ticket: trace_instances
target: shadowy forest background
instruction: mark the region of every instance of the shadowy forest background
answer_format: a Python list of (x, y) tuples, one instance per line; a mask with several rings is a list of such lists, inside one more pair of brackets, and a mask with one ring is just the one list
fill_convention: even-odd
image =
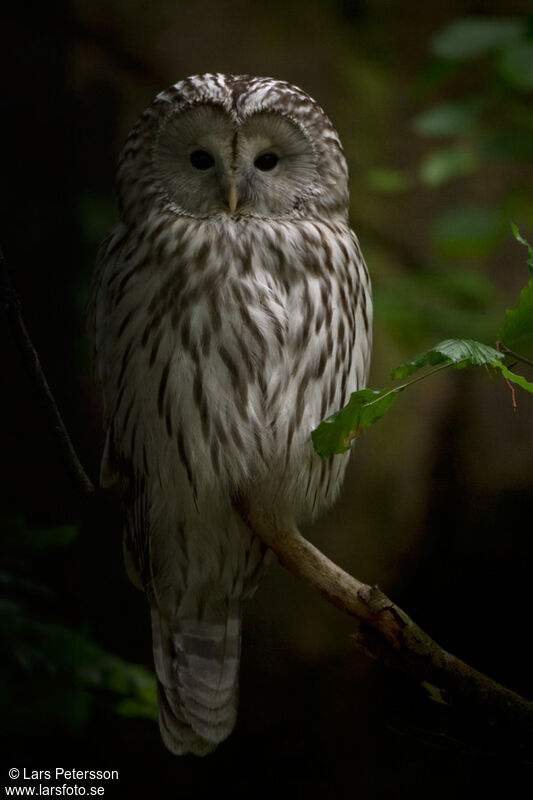
[[(533, 22), (527, 1), (463, 0), (274, 0), (266, 5), (242, 0), (53, 2), (7, 4), (2, 8), (2, 156), (0, 241), (47, 377), (83, 462), (95, 477), (102, 443), (96, 390), (91, 385), (83, 319), (96, 246), (117, 220), (113, 170), (126, 133), (157, 92), (186, 75), (209, 71), (270, 75), (300, 85), (322, 105), (341, 134), (351, 173), (351, 217), (374, 281), (375, 343), (370, 386), (383, 387), (392, 366), (446, 337), (471, 337), (493, 345), (497, 328), (527, 279), (524, 249), (511, 237), (511, 221), (531, 240), (533, 223)], [(1, 315), (0, 484), (2, 488), (0, 558), (2, 785), (9, 767), (119, 769), (120, 781), (106, 786), (106, 796), (169, 798), (225, 793), (238, 797), (444, 797), (469, 786), (477, 796), (502, 790), (510, 797), (533, 780), (533, 771), (512, 748), (493, 754), (490, 737), (461, 726), (460, 712), (431, 703), (419, 687), (355, 650), (349, 637), (355, 625), (274, 564), (249, 607), (244, 627), (240, 714), (235, 733), (208, 759), (175, 758), (164, 749), (157, 730), (148, 611), (143, 597), (128, 583), (122, 566), (120, 509), (114, 493), (83, 501), (67, 476), (6, 324)], [(357, 442), (341, 502), (306, 535), (335, 561), (366, 583), (376, 583), (444, 647), (523, 695), (532, 697), (531, 616), (533, 400), (522, 392), (515, 414), (505, 383), (473, 370), (434, 377), (400, 398), (392, 412)]]

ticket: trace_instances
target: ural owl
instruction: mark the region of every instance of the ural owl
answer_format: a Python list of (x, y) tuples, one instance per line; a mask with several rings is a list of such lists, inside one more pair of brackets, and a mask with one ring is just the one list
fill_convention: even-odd
[(207, 74), (186, 79), (159, 94), (138, 120), (124, 146), (118, 169), (121, 222), (100, 246), (89, 306), (89, 324), (96, 370), (103, 392), (107, 434), (101, 472), (102, 486), (119, 480), (125, 511), (124, 553), (127, 571), (133, 583), (145, 592), (151, 610), (154, 658), (158, 681), (160, 731), (171, 752), (207, 754), (232, 731), (236, 718), (242, 606), (256, 588), (265, 553), (260, 541), (251, 535), (233, 506), (240, 496), (282, 525), (307, 523), (336, 500), (348, 460), (339, 456), (323, 462), (313, 450), (310, 434), (321, 420), (345, 404), (351, 393), (365, 385), (370, 353), (371, 307), (369, 278), (355, 234), (349, 229), (347, 169), (338, 135), (320, 107), (301, 89), (273, 79)]

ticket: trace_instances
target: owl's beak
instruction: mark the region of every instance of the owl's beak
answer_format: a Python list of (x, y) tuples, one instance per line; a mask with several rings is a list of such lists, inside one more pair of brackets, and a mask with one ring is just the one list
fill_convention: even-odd
[(235, 213), (238, 203), (238, 197), (236, 188), (234, 182), (230, 186), (228, 196), (228, 204), (231, 214)]

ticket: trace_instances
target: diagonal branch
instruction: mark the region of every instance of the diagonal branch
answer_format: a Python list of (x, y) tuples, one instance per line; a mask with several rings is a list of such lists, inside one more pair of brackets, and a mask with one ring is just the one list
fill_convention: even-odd
[(416, 678), (436, 700), (456, 703), (480, 713), (492, 726), (500, 725), (531, 747), (533, 743), (533, 702), (527, 700), (483, 674), (443, 649), (433, 640), (377, 587), (364, 584), (340, 568), (302, 536), (296, 528), (281, 530), (263, 513), (239, 500), (237, 504), (238, 510), (250, 530), (275, 552), (283, 566), (318, 592), (330, 603), (359, 621), (359, 627), (354, 637), (356, 644), (371, 656)]
[(22, 356), (24, 365), (33, 383), (40, 401), (49, 419), (66, 466), (83, 493), (87, 495), (95, 491), (95, 487), (80, 462), (47, 381), (41, 366), (38, 355), (33, 345), (27, 330), (22, 316), (20, 300), (10, 280), (8, 270), (0, 248), (0, 301), (6, 313), (12, 333)]

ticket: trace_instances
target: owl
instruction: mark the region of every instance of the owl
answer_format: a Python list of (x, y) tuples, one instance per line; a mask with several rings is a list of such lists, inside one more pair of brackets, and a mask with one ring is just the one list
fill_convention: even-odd
[(106, 436), (100, 476), (103, 487), (119, 481), (124, 509), (124, 556), (128, 577), (145, 593), (151, 612), (154, 662), (158, 681), (159, 723), (163, 741), (174, 754), (207, 754), (231, 733), (236, 720), (243, 605), (255, 590), (265, 561), (265, 546), (246, 528), (234, 505), (238, 497), (283, 527), (308, 523), (336, 500), (348, 461), (342, 456), (322, 461), (313, 450), (310, 434), (320, 421), (345, 404), (352, 392), (364, 386), (369, 364), (372, 308), (368, 273), (356, 237), (348, 223), (348, 176), (340, 140), (327, 116), (309, 95), (289, 83), (267, 78), (206, 74), (185, 79), (159, 94), (141, 116), (126, 141), (118, 166), (120, 223), (100, 245), (89, 305), (89, 330), (97, 376), (102, 389)]

